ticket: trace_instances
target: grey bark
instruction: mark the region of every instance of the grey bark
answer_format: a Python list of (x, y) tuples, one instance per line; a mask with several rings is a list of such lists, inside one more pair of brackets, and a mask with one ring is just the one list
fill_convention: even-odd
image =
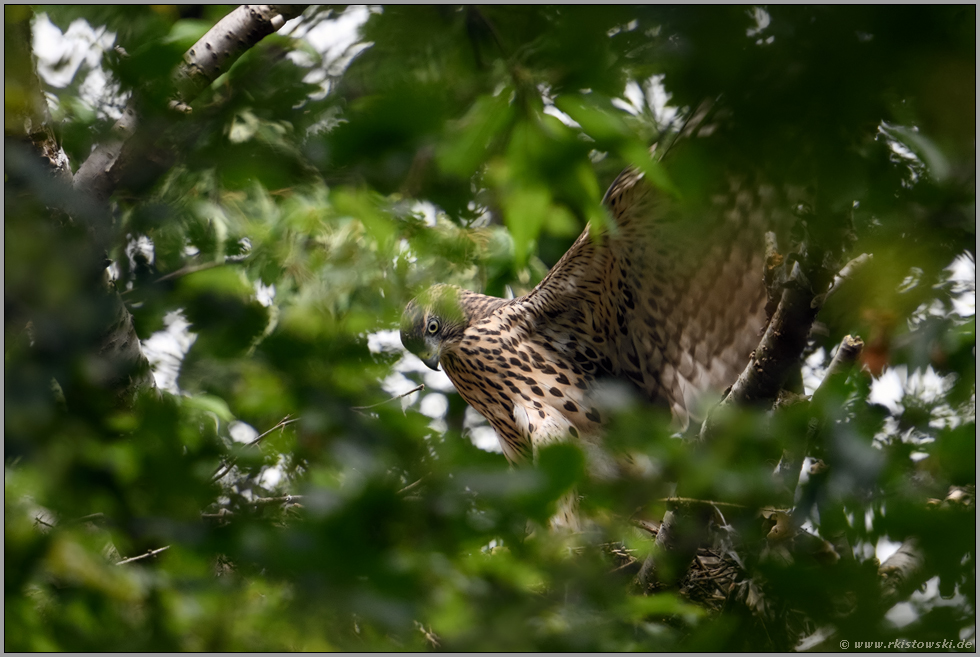
[[(307, 5), (241, 5), (222, 19), (185, 53), (182, 63), (173, 76), (174, 92), (169, 109), (185, 113), (190, 111), (189, 104), (218, 77), (225, 72), (249, 49), (284, 25), (286, 21), (300, 14)], [(97, 147), (80, 167), (75, 176), (74, 185), (76, 189), (90, 193), (99, 201), (106, 201), (126, 174), (128, 167), (140, 166), (142, 159), (126, 152), (138, 141), (139, 122), (135, 105), (132, 100), (113, 128), (113, 139)]]
[[(306, 5), (243, 5), (232, 11), (185, 53), (184, 60), (174, 75), (175, 94), (170, 108), (184, 112), (193, 100), (245, 52), (303, 10)], [(132, 167), (146, 166), (145, 158), (139, 157), (133, 144), (151, 142), (154, 136), (141, 134), (135, 103), (131, 102), (113, 128), (111, 139), (95, 148), (76, 173), (72, 182), (75, 191), (83, 196), (77, 200), (83, 207), (95, 200), (95, 211), (85, 212), (96, 251), (106, 251), (111, 241), (111, 229), (106, 202)], [(149, 364), (142, 350), (132, 317), (108, 276), (99, 277), (103, 293), (109, 297), (111, 311), (106, 317), (105, 332), (95, 356), (102, 365), (99, 383), (114, 391), (121, 404), (129, 405), (140, 392), (156, 388)], [(67, 159), (55, 140), (45, 112), (44, 116), (21, 124), (43, 130), (47, 138), (39, 142), (32, 139), (39, 151), (52, 162), (54, 170), (66, 180), (71, 180)], [(42, 109), (44, 105), (32, 60), (30, 68)], [(30, 43), (29, 17), (25, 22), (27, 33), (26, 44)]]

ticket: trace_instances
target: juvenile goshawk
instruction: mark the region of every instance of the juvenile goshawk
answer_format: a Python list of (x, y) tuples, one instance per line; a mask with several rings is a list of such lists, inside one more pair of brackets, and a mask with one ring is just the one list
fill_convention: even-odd
[(602, 378), (613, 377), (630, 382), (651, 402), (668, 405), (676, 420), (686, 426), (696, 397), (708, 389), (720, 390), (733, 383), (758, 342), (765, 322), (766, 295), (763, 277), (765, 207), (771, 207), (764, 188), (732, 182), (698, 213), (650, 185), (637, 170), (627, 169), (612, 183), (604, 198), (613, 224), (591, 236), (588, 226), (565, 255), (529, 294), (509, 301), (446, 285), (435, 285), (407, 305), (400, 333), (404, 345), (435, 370), (440, 363), (462, 397), (494, 426), (506, 457), (512, 462), (524, 461), (547, 442), (570, 437), (586, 446), (597, 444), (604, 418), (592, 395)]

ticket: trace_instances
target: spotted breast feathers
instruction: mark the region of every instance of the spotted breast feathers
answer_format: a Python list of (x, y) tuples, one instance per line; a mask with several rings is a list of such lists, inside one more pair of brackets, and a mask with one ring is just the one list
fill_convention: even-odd
[(763, 241), (769, 199), (764, 188), (745, 193), (737, 183), (694, 217), (675, 200), (653, 188), (638, 171), (629, 169), (612, 184), (604, 200), (611, 219), (603, 230), (586, 229), (537, 287), (524, 296), (508, 301), (445, 285), (432, 287), (407, 306), (402, 325), (402, 342), (431, 367), (441, 364), (463, 398), (487, 418), (496, 430), (507, 458), (522, 461), (543, 444), (570, 436), (594, 443), (604, 420), (591, 395), (598, 380), (613, 377), (630, 383), (649, 401), (666, 405), (681, 425), (688, 423), (701, 392), (721, 389), (733, 383), (757, 341), (764, 324)]

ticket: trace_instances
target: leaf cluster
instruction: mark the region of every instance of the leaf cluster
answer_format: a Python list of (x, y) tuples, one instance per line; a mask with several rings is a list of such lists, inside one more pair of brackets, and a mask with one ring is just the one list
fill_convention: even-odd
[[(975, 316), (959, 310), (976, 288), (948, 276), (954, 258), (975, 264), (974, 10), (968, 7), (913, 8), (415, 7), (308, 9), (301, 22), (310, 29), (360, 21), (355, 41), (339, 57), (288, 31), (266, 38), (192, 102), (189, 116), (167, 110), (172, 72), (183, 54), (229, 8), (41, 7), (62, 31), (77, 19), (115, 34), (116, 46), (99, 60), (113, 89), (136, 100), (144, 128), (143, 161), (103, 208), (48, 176), (29, 149), (9, 138), (5, 146), (5, 648), (12, 650), (551, 650), (784, 649), (812, 623), (834, 624), (845, 638), (957, 638), (975, 627), (975, 516), (925, 505), (954, 486), (975, 485)], [(675, 436), (664, 412), (626, 403), (610, 423), (607, 441), (650, 467), (607, 482), (589, 479), (580, 450), (564, 444), (543, 452), (537, 469), (509, 469), (501, 456), (474, 447), (464, 402), (387, 348), (371, 349), (371, 337), (396, 326), (404, 303), (433, 282), (452, 283), (502, 296), (531, 290), (585, 226), (607, 221), (601, 192), (629, 164), (641, 168), (661, 191), (696, 209), (731, 170), (804, 192), (798, 220), (815, 247), (846, 235), (848, 256), (873, 252), (873, 260), (830, 296), (806, 355), (816, 367), (845, 333), (861, 334), (868, 345), (865, 366), (905, 373), (898, 402), (877, 403), (868, 375), (857, 371), (816, 402), (769, 416), (751, 409), (733, 413), (712, 449), (693, 449)], [(767, 544), (756, 510), (784, 498), (770, 472), (817, 421), (822, 428), (819, 453), (832, 475), (805, 489), (811, 527), (823, 537), (844, 535), (852, 551), (831, 574), (815, 560), (756, 559), (742, 565), (764, 579), (773, 603), (766, 620), (736, 603), (711, 615), (673, 592), (637, 595), (628, 582), (651, 548), (650, 537), (630, 525), (632, 514), (661, 518), (672, 481), (682, 497), (728, 502), (723, 530), (757, 549)], [(947, 601), (919, 596), (914, 621), (898, 627), (879, 604), (875, 545), (917, 537)], [(158, 375), (170, 364), (172, 384), (123, 404), (114, 391), (130, 375), (98, 355), (113, 322), (118, 291), (145, 346), (168, 333), (167, 354), (154, 356)], [(67, 87), (45, 89), (55, 100), (52, 122), (74, 169), (111, 134), (112, 115), (83, 99), (84, 66)], [(656, 98), (662, 92), (684, 116), (709, 97), (725, 109), (726, 130), (659, 162), (647, 147), (679, 127)], [(584, 494), (583, 510), (596, 520), (598, 540), (573, 543), (544, 529), (560, 498), (574, 487)], [(429, 417), (384, 401), (406, 379), (431, 384), (421, 399), (443, 395), (446, 411)], [(112, 226), (104, 250), (93, 246), (94, 225)], [(122, 565), (116, 563), (167, 546), (167, 551)]]

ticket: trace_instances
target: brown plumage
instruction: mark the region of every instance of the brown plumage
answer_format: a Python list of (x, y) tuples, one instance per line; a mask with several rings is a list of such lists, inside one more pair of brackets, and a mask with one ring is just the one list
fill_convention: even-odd
[(598, 443), (603, 418), (592, 397), (597, 382), (607, 376), (630, 382), (650, 401), (667, 405), (681, 425), (687, 425), (696, 396), (705, 390), (721, 390), (734, 382), (757, 343), (765, 321), (766, 296), (763, 280), (763, 232), (769, 223), (773, 200), (764, 187), (732, 184), (694, 215), (646, 182), (638, 171), (629, 168), (614, 181), (604, 199), (614, 225), (591, 237), (589, 226), (537, 287), (524, 296), (508, 301), (441, 284), (428, 290), (407, 306), (402, 324), (402, 342), (434, 369), (439, 362), (463, 398), (488, 419), (498, 434), (505, 455), (512, 463), (528, 459), (543, 444), (567, 437), (583, 441), (585, 447)]
[[(777, 190), (751, 177), (729, 175), (678, 200), (653, 187), (637, 169), (627, 169), (612, 183), (603, 200), (609, 212), (608, 226), (592, 231), (590, 225), (532, 292), (514, 300), (498, 299), (447, 285), (433, 286), (408, 305), (402, 320), (402, 343), (434, 370), (441, 364), (463, 398), (490, 421), (510, 462), (529, 461), (546, 443), (570, 438), (584, 448), (592, 475), (613, 476), (631, 461), (612, 458), (601, 446), (603, 415), (600, 400), (603, 380), (610, 378), (630, 383), (650, 402), (667, 406), (680, 426), (699, 418), (695, 402), (702, 392), (723, 390), (734, 382), (760, 339), (766, 320), (766, 292), (763, 277), (764, 232), (788, 227), (790, 218), (786, 211), (801, 190)], [(703, 138), (724, 140), (727, 112), (710, 102), (701, 104), (662, 153), (680, 151)], [(550, 523), (553, 528), (580, 529), (576, 493), (564, 494)], [(723, 169), (707, 147), (694, 147), (680, 166), (694, 172), (704, 163), (715, 173)], [(699, 175), (701, 183), (717, 179), (706, 170)], [(739, 152), (728, 143), (722, 151)]]

